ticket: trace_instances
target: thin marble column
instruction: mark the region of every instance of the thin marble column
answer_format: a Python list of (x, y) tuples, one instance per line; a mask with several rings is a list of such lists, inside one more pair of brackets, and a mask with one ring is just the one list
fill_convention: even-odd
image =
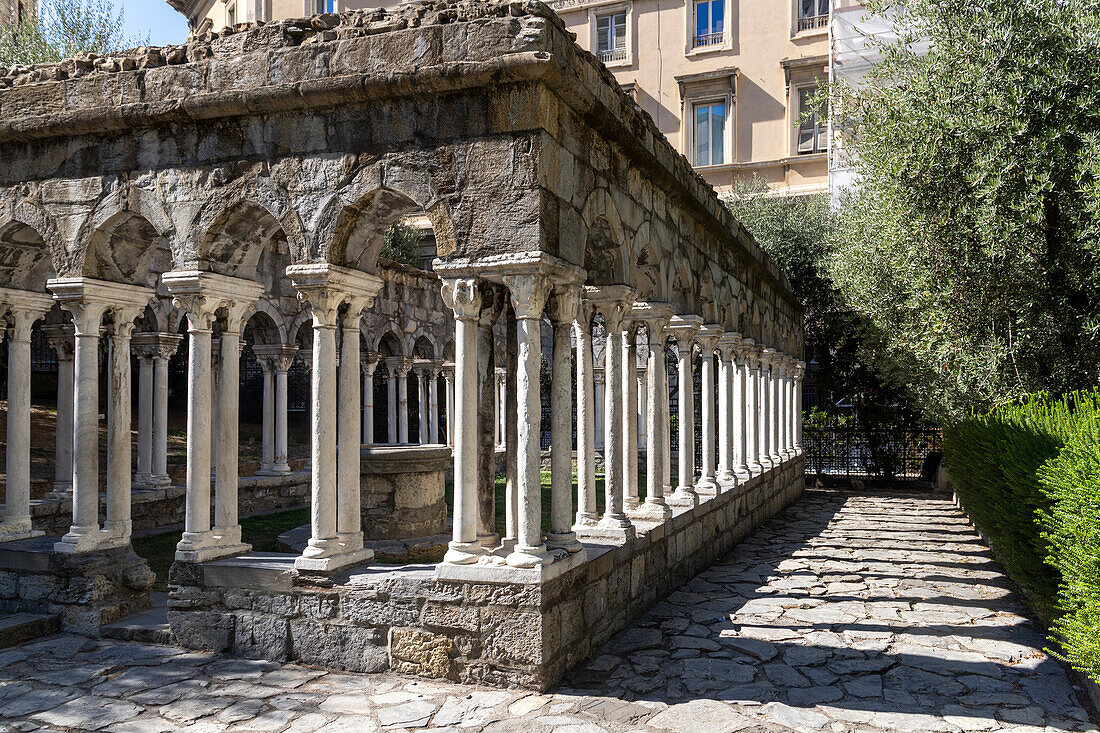
[(131, 346), (130, 341), (135, 319), (141, 314), (137, 309), (115, 310), (109, 332), (110, 348), (110, 361), (109, 398), (111, 405), (111, 419), (108, 426), (108, 453), (111, 457), (106, 484), (107, 503), (105, 522), (103, 530), (105, 537), (120, 545), (129, 543), (132, 530), (131, 511), (131, 496), (133, 481), (131, 470)]
[(397, 385), (397, 420), (398, 442), (404, 444), (409, 444), (409, 434), (408, 417), (409, 413), (408, 396), (408, 380), (411, 367), (411, 361), (402, 359), (396, 369)]
[(768, 382), (770, 415), (769, 415), (771, 432), (769, 440), (770, 456), (774, 467), (778, 467), (782, 462), (783, 458), (781, 453), (780, 438), (780, 425), (781, 421), (780, 402), (780, 368), (781, 355), (777, 354), (772, 360), (772, 367)]
[(701, 352), (701, 410), (701, 459), (700, 476), (696, 489), (697, 493), (704, 495), (714, 495), (718, 492), (715, 462), (715, 414), (716, 392), (714, 365), (714, 350), (722, 333), (720, 327), (708, 325), (699, 331), (697, 339)]
[(277, 474), (284, 474), (290, 472), (288, 457), (288, 373), (293, 364), (297, 350), (297, 346), (282, 346), (280, 355), (276, 357), (274, 364), (275, 383), (274, 422), (275, 451), (274, 456), (273, 472)]
[(397, 399), (396, 364), (400, 360), (392, 357), (387, 357), (385, 361), (387, 384), (387, 439), (390, 444), (400, 443), (398, 436)]
[(718, 345), (718, 463), (716, 471), (716, 477), (720, 485), (728, 487), (735, 483), (732, 467), (733, 456), (732, 417), (733, 370), (731, 364), (732, 357), (731, 350), (733, 334), (725, 334)]
[(427, 392), (428, 414), (428, 433), (427, 438), (429, 443), (434, 445), (439, 443), (439, 409), (438, 394), (439, 366), (433, 365), (428, 372), (428, 388)]
[(746, 339), (748, 350), (745, 357), (746, 361), (746, 421), (745, 436), (747, 443), (747, 464), (751, 474), (758, 475), (766, 469), (761, 461), (762, 454), (761, 447), (761, 401), (760, 378), (762, 350), (750, 339)]
[(172, 483), (167, 471), (168, 405), (168, 371), (169, 359), (175, 354), (183, 340), (182, 335), (171, 333), (157, 333), (156, 338), (156, 352), (153, 360), (154, 366), (152, 437), (152, 460), (151, 475), (149, 481), (152, 486), (166, 486)]
[(154, 410), (154, 372), (153, 355), (148, 349), (136, 348), (139, 370), (138, 427), (137, 431), (138, 445), (137, 470), (134, 476), (134, 484), (144, 486), (150, 483), (152, 471), (152, 414)]
[(677, 341), (678, 391), (678, 455), (679, 461), (678, 486), (669, 501), (675, 505), (694, 506), (698, 503), (698, 496), (694, 487), (694, 438), (695, 440), (693, 377), (693, 345), (695, 337), (701, 326), (702, 319), (697, 316), (691, 317), (674, 316), (670, 328)]
[(447, 444), (454, 447), (455, 420), (455, 391), (454, 387), (455, 371), (455, 367), (454, 363), (449, 363), (444, 365), (443, 374), (445, 385), (445, 416)]
[[(133, 322), (155, 295), (152, 289), (85, 278), (61, 278), (48, 281), (47, 286), (61, 306), (72, 313), (75, 332), (73, 524), (69, 532), (54, 547), (55, 552), (76, 553), (123, 546), (129, 543), (130, 496), (132, 483), (130, 459), (130, 421), (129, 338)], [(109, 454), (113, 457), (108, 468), (106, 529), (99, 528), (99, 341), (104, 315), (111, 317), (114, 361), (109, 379)]]
[(753, 473), (749, 464), (751, 435), (750, 431), (751, 387), (749, 383), (749, 364), (751, 349), (754, 343), (752, 339), (741, 339), (739, 344), (733, 349), (733, 367), (734, 375), (733, 408), (734, 419), (733, 428), (735, 462), (733, 472), (739, 483), (749, 480)]
[(638, 396), (636, 331), (631, 324), (622, 330), (622, 371), (623, 421), (622, 453), (624, 490), (623, 495), (624, 511), (635, 510), (640, 502), (638, 480), (639, 469), (638, 434)]
[[(311, 535), (301, 556), (295, 559), (295, 567), (301, 570), (327, 572), (368, 559), (373, 553), (363, 549), (359, 529), (358, 485), (360, 444), (359, 427), (359, 319), (368, 302), (381, 288), (381, 280), (376, 276), (356, 270), (325, 264), (321, 265), (291, 265), (285, 271), (313, 316), (313, 356), (311, 422)], [(337, 338), (339, 328), (348, 347), (341, 360), (345, 365), (338, 376)], [(350, 449), (340, 461), (336, 442), (342, 438)], [(353, 406), (355, 410), (343, 410), (343, 420), (338, 419), (338, 402)], [(354, 484), (355, 497), (349, 496)]]
[(637, 516), (653, 521), (663, 521), (671, 516), (672, 511), (665, 498), (665, 486), (668, 475), (665, 451), (662, 447), (662, 443), (667, 446), (669, 441), (666, 335), (665, 331), (672, 314), (671, 308), (664, 304), (635, 304), (634, 311), (644, 311), (647, 331), (646, 406), (646, 422), (647, 495), (645, 502), (638, 507)]
[(213, 531), (226, 554), (234, 554), (252, 549), (242, 542), (239, 520), (239, 405), (241, 330), (243, 317), (262, 293), (263, 287), (258, 283), (250, 283), (253, 287), (246, 290), (242, 284), (238, 300), (225, 303), (224, 327), (220, 339), (220, 354), (216, 398), (216, 430), (214, 458), (215, 468), (215, 507)]
[(272, 359), (257, 358), (261, 367), (263, 384), (262, 407), (262, 442), (260, 474), (268, 474), (273, 472), (275, 451), (274, 443), (275, 399), (274, 371)]
[(278, 345), (254, 344), (252, 349), (263, 371), (264, 384), (263, 405), (262, 464), (258, 475), (279, 475), (289, 472), (286, 451), (286, 372), (293, 360), (295, 348)]
[(358, 555), (362, 560), (373, 556), (373, 551), (363, 549), (364, 540), (361, 506), (361, 468), (362, 424), (360, 406), (363, 400), (362, 391), (360, 356), (360, 324), (364, 309), (373, 303), (373, 299), (349, 296), (346, 310), (339, 315), (340, 334), (341, 338), (337, 392), (338, 445), (337, 466), (337, 538), (341, 546), (341, 555)]
[[(593, 374), (594, 406), (593, 410), (595, 447), (596, 452), (603, 452), (605, 445), (605, 418), (606, 408), (604, 396), (605, 388), (605, 369), (603, 365), (595, 363), (595, 342), (593, 342), (594, 369)], [(606, 364), (606, 354), (604, 353), (604, 361)]]
[(73, 325), (69, 324), (51, 324), (41, 327), (50, 345), (56, 351), (58, 362), (57, 406), (54, 483), (52, 490), (47, 493), (47, 498), (72, 498), (73, 462), (73, 443), (74, 347)]
[(801, 455), (805, 452), (802, 443), (803, 415), (803, 397), (802, 384), (805, 372), (806, 365), (804, 361), (799, 361), (796, 367), (794, 385), (795, 406), (794, 439), (795, 450), (797, 455)]
[(771, 389), (771, 366), (775, 354), (774, 350), (765, 348), (762, 352), (760, 362), (758, 412), (760, 416), (758, 427), (760, 435), (760, 448), (759, 461), (766, 472), (776, 466), (772, 456), (772, 445), (771, 441), (773, 414), (773, 407)]
[(594, 374), (593, 353), (591, 334), (592, 310), (586, 303), (578, 309), (578, 316), (574, 324), (574, 330), (577, 348), (577, 461), (578, 509), (575, 521), (575, 529), (595, 526), (599, 520), (596, 502)]
[(542, 538), (541, 523), (540, 439), (541, 406), (540, 389), (541, 345), (540, 336), (540, 322), (550, 286), (546, 278), (540, 275), (504, 276), (504, 284), (508, 287), (515, 315), (518, 357), (514, 365), (517, 377), (516, 450), (517, 463), (516, 484), (518, 503), (516, 544), (505, 560), (512, 567), (530, 568), (549, 564), (554, 560)]
[(580, 552), (582, 547), (571, 527), (572, 501), (572, 425), (571, 332), (579, 307), (579, 290), (575, 287), (562, 286), (554, 292), (550, 302), (550, 314), (553, 331), (553, 342), (551, 386), (551, 487), (550, 530), (547, 535), (547, 548), (564, 550), (573, 553)]
[(443, 301), (454, 312), (456, 333), (455, 342), (455, 381), (454, 484), (453, 537), (444, 558), (445, 563), (462, 564), (473, 564), (488, 551), (477, 542), (477, 368), (478, 364), (477, 343), (477, 320), (480, 308), (480, 295), (476, 282), (471, 279), (445, 279), (442, 287)]
[(374, 426), (374, 376), (378, 363), (378, 354), (368, 354), (363, 361), (363, 378), (362, 395), (363, 399), (362, 418), (362, 436), (363, 444), (370, 445), (375, 443)]
[(415, 369), (418, 391), (417, 398), (418, 420), (418, 443), (422, 445), (428, 443), (428, 432), (429, 422), (427, 388), (427, 367), (423, 366), (419, 366)]
[(4, 519), (0, 526), (0, 541), (22, 539), (42, 534), (33, 529), (30, 511), (30, 453), (31, 445), (30, 422), (31, 394), (31, 337), (33, 324), (45, 315), (54, 302), (48, 295), (28, 292), (24, 294), (3, 288), (0, 292), (0, 307), (10, 308), (10, 327), (8, 349), (8, 401), (7, 410), (5, 508)]

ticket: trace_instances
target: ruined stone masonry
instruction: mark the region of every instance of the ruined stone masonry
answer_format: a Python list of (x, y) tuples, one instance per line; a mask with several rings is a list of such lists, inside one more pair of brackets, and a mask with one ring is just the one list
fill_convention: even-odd
[[(72, 331), (71, 486), (72, 524), (51, 551), (80, 557), (127, 550), (132, 530), (131, 349), (152, 361), (148, 405), (158, 405), (156, 367), (166, 348), (187, 348), (187, 464), (183, 530), (171, 575), (170, 622), (177, 641), (187, 647), (360, 670), (394, 669), (426, 676), (545, 688), (599, 644), (799, 495), (803, 476), (800, 441), (801, 311), (784, 276), (608, 73), (540, 2), (430, 2), (237, 28), (183, 45), (11, 70), (0, 82), (0, 300), (9, 322), (8, 478), (1, 550), (28, 557), (35, 539), (27, 489), (28, 331), (40, 319)], [(255, 553), (241, 540), (237, 412), (242, 331), (254, 318), (278, 336), (253, 348), (270, 370), (270, 472), (280, 472), (285, 458), (285, 366), (298, 325), (307, 324), (312, 383), (309, 540), (300, 555)], [(453, 537), (443, 562), (433, 566), (373, 567), (364, 544), (362, 444), (376, 442), (366, 418), (364, 380), (380, 367), (387, 373), (389, 442), (440, 443), (440, 403), (453, 449)], [(420, 306), (428, 348), (377, 301), (400, 278), (378, 264), (384, 233), (390, 222), (422, 209), (436, 234), (441, 301), (389, 298), (399, 311)], [(541, 527), (540, 434), (544, 326), (548, 329), (551, 419), (549, 528)], [(100, 340), (108, 340), (108, 459), (101, 519), (97, 434)], [(492, 467), (497, 436), (503, 445), (507, 480), (505, 536), (495, 534)], [(155, 406), (137, 466), (145, 481), (162, 481)], [(141, 606), (143, 578), (97, 575), (113, 608), (128, 594)], [(409, 436), (407, 387), (411, 370), (426, 420)], [(605, 497), (596, 498), (596, 442), (603, 451)], [(602, 412), (595, 415), (596, 355), (602, 360)], [(29, 603), (20, 578), (4, 607)], [(188, 326), (185, 345), (167, 338), (182, 318)], [(678, 386), (676, 421), (670, 413), (669, 386)], [(696, 422), (694, 381), (698, 369), (702, 398)]]

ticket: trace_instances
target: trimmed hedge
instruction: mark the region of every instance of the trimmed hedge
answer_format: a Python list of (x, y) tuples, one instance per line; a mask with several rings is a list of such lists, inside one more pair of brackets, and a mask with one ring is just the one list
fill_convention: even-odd
[(973, 522), (985, 536), (1010, 575), (1022, 586), (1035, 612), (1049, 624), (1071, 663), (1100, 682), (1100, 391), (1071, 393), (1055, 400), (1039, 395), (1020, 405), (1004, 406), (944, 429), (945, 458), (959, 499)]

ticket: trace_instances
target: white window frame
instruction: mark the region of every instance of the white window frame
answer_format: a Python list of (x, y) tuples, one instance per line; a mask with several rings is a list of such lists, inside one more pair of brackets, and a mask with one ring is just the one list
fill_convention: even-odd
[(623, 58), (605, 61), (605, 65), (610, 68), (632, 66), (634, 62), (634, 17), (632, 3), (615, 3), (589, 8), (590, 46), (591, 52), (599, 58), (597, 23), (597, 19), (620, 14), (625, 14), (626, 27), (625, 52)]
[[(809, 152), (799, 152), (799, 140), (803, 111), (801, 101), (802, 92), (811, 89), (820, 89), (821, 84), (816, 81), (809, 81), (799, 84), (790, 85), (789, 107), (792, 111), (790, 130), (790, 154), (792, 158), (804, 158), (816, 155), (823, 155), (827, 153), (828, 140), (822, 149)], [(819, 125), (827, 130), (826, 126), (819, 121)], [(815, 134), (815, 146), (817, 136)]]
[(695, 46), (696, 12), (696, 0), (686, 0), (684, 6), (685, 44), (685, 55), (690, 56), (700, 55), (733, 50), (732, 25), (733, 0), (724, 0), (724, 17), (723, 38), (721, 42), (699, 47)]
[(229, 0), (225, 5), (225, 10), (226, 26), (231, 27), (240, 22), (237, 16), (237, 4), (236, 0)]
[[(733, 160), (733, 128), (734, 102), (732, 93), (721, 94), (707, 94), (703, 93), (685, 98), (682, 113), (682, 127), (684, 134), (684, 148), (683, 153), (695, 169), (709, 169), (731, 164)], [(723, 148), (724, 154), (722, 162), (703, 165), (698, 164), (695, 159), (695, 111), (697, 106), (707, 106), (719, 103), (724, 104), (726, 111), (725, 122), (723, 132)]]
[[(337, 0), (307, 0), (306, 5), (306, 9), (307, 15), (311, 15), (329, 12), (339, 12), (338, 4)], [(317, 5), (321, 4), (326, 6), (330, 4), (333, 6), (331, 11), (326, 8), (318, 9)]]
[[(816, 15), (811, 17), (816, 21), (809, 24), (804, 23), (804, 19), (801, 15), (802, 0), (792, 0), (792, 26), (791, 37), (803, 37), (821, 35), (827, 35), (832, 5), (832, 0), (825, 0), (828, 12), (824, 15)], [(820, 10), (821, 0), (814, 0)]]

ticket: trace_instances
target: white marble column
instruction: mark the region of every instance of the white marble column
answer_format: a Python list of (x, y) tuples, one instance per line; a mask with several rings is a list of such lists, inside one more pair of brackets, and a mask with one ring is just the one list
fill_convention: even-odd
[(803, 399), (802, 384), (805, 372), (806, 365), (804, 361), (799, 361), (795, 368), (794, 391), (794, 444), (796, 455), (801, 455), (805, 452), (802, 443), (803, 413)]
[(409, 412), (408, 399), (408, 379), (411, 368), (411, 361), (402, 359), (395, 370), (397, 382), (397, 423), (398, 443), (409, 444), (409, 435), (408, 416)]
[(505, 276), (503, 280), (509, 291), (515, 313), (518, 356), (516, 364), (518, 408), (516, 417), (517, 431), (517, 485), (518, 505), (516, 545), (505, 561), (512, 567), (530, 568), (549, 564), (553, 559), (542, 539), (541, 522), (540, 437), (541, 410), (540, 385), (541, 352), (540, 322), (551, 284), (541, 274)]
[(346, 310), (339, 315), (341, 342), (337, 391), (338, 417), (337, 512), (337, 537), (340, 543), (342, 555), (358, 554), (362, 560), (373, 556), (373, 551), (364, 551), (361, 509), (361, 447), (363, 442), (361, 408), (363, 398), (361, 376), (360, 325), (364, 309), (373, 303), (373, 299), (349, 296)]
[(716, 389), (714, 363), (714, 351), (722, 332), (720, 326), (708, 325), (700, 329), (697, 339), (701, 352), (701, 410), (701, 458), (700, 477), (696, 487), (697, 493), (704, 495), (715, 495), (718, 490), (715, 461), (716, 438), (715, 433), (715, 415)]
[(785, 358), (780, 352), (776, 357), (773, 363), (772, 377), (773, 419), (773, 455), (776, 465), (782, 464), (786, 459), (784, 448), (785, 396), (784, 383), (785, 379), (783, 374)]
[(494, 368), (496, 397), (495, 403), (496, 427), (496, 438), (495, 442), (499, 449), (505, 447), (507, 443), (507, 418), (508, 414), (507, 405), (507, 368)]
[(386, 357), (385, 362), (387, 385), (387, 440), (389, 444), (395, 444), (400, 442), (398, 436), (397, 400), (396, 363), (401, 360), (393, 357)]
[(750, 434), (751, 385), (749, 383), (749, 351), (754, 343), (752, 339), (741, 339), (738, 345), (732, 350), (733, 390), (733, 419), (734, 459), (733, 472), (738, 482), (748, 481), (752, 475), (749, 462)]
[(446, 409), (445, 416), (446, 426), (447, 444), (454, 447), (455, 423), (455, 388), (454, 384), (455, 376), (455, 363), (444, 364), (443, 373), (445, 384), (445, 401)]
[(778, 386), (778, 405), (779, 419), (778, 423), (779, 439), (778, 443), (781, 461), (785, 461), (792, 457), (793, 453), (791, 449), (790, 438), (791, 411), (789, 369), (789, 365), (792, 360), (784, 355), (780, 365)]
[(582, 547), (571, 527), (572, 516), (572, 422), (571, 331), (579, 309), (580, 293), (577, 287), (561, 286), (551, 295), (550, 314), (553, 331), (553, 347), (551, 371), (551, 489), (550, 530), (547, 534), (547, 548), (565, 550), (571, 553), (581, 552)]
[(573, 327), (577, 346), (577, 461), (578, 509), (575, 521), (575, 528), (594, 527), (599, 521), (596, 502), (595, 435), (594, 372), (591, 332), (592, 309), (586, 304), (582, 304)]
[(597, 288), (586, 287), (585, 295), (603, 315), (605, 330), (604, 355), (604, 373), (606, 384), (603, 415), (605, 496), (605, 511), (599, 523), (599, 532), (615, 537), (630, 538), (636, 532), (625, 512), (624, 502), (625, 474), (623, 459), (624, 432), (623, 377), (623, 321), (632, 308), (634, 295), (632, 290), (619, 286), (606, 286)]
[(445, 279), (442, 288), (443, 302), (454, 311), (456, 332), (455, 341), (455, 397), (453, 441), (454, 473), (453, 537), (444, 559), (446, 563), (473, 564), (488, 551), (477, 542), (477, 480), (478, 476), (477, 451), (477, 374), (478, 370), (477, 335), (481, 300), (476, 281), (472, 279)]
[(759, 460), (764, 470), (768, 471), (776, 465), (772, 457), (772, 440), (773, 402), (771, 390), (771, 366), (775, 353), (773, 349), (764, 348), (761, 354), (759, 375), (758, 410), (760, 417), (758, 428), (760, 435), (760, 449)]
[(698, 504), (698, 496), (695, 490), (694, 449), (695, 430), (694, 418), (693, 367), (693, 345), (696, 334), (702, 326), (702, 319), (697, 316), (674, 316), (669, 329), (677, 340), (678, 390), (678, 455), (679, 461), (678, 486), (669, 501), (675, 505), (692, 506)]
[[(238, 442), (237, 397), (239, 386), (239, 337), (240, 321), (246, 311), (263, 292), (263, 286), (256, 282), (209, 272), (174, 271), (163, 274), (162, 280), (188, 318), (189, 334), (187, 446), (187, 482), (185, 530), (176, 550), (176, 560), (202, 562), (248, 551), (251, 547), (241, 542), (237, 514), (237, 468)], [(227, 311), (226, 330), (219, 341), (221, 353), (218, 362), (221, 371), (218, 389), (216, 450), (211, 450), (212, 436), (212, 329), (219, 308)], [(217, 468), (216, 503), (213, 528), (210, 515), (212, 451)]]
[(418, 391), (417, 397), (418, 419), (418, 443), (422, 445), (428, 443), (429, 414), (428, 409), (427, 382), (427, 367), (419, 364), (415, 369)]
[(277, 474), (284, 474), (290, 472), (288, 457), (288, 373), (293, 364), (297, 350), (297, 346), (282, 346), (281, 355), (275, 359), (274, 366), (275, 381), (274, 422), (274, 459), (273, 472)]
[(428, 371), (428, 386), (427, 393), (428, 415), (428, 432), (427, 439), (429, 443), (434, 445), (439, 443), (439, 409), (438, 384), (440, 373), (440, 365), (434, 364)]
[[(593, 380), (593, 407), (595, 448), (596, 452), (603, 452), (605, 443), (605, 401), (604, 397), (605, 383), (605, 372), (603, 364), (596, 364), (594, 359)], [(606, 363), (606, 354), (603, 355)], [(593, 345), (593, 353), (596, 350)]]
[(725, 486), (732, 486), (736, 484), (736, 476), (734, 472), (734, 466), (737, 459), (737, 451), (734, 425), (737, 415), (734, 399), (737, 391), (736, 382), (736, 366), (734, 352), (740, 340), (740, 333), (725, 333), (719, 344), (719, 454), (718, 481)]
[(746, 417), (745, 438), (747, 445), (747, 465), (752, 475), (758, 475), (766, 469), (761, 461), (762, 453), (761, 404), (760, 375), (762, 350), (750, 339), (746, 339), (745, 343), (747, 347), (745, 358), (746, 386)]
[(0, 295), (1, 308), (10, 309), (9, 319), (11, 324), (8, 347), (8, 401), (7, 410), (5, 506), (4, 520), (0, 525), (0, 542), (30, 537), (42, 534), (33, 529), (30, 511), (30, 454), (31, 444), (30, 421), (31, 395), (31, 336), (33, 324), (45, 315), (53, 303), (49, 295), (1, 289)]
[(55, 447), (55, 468), (53, 490), (47, 493), (48, 498), (72, 498), (73, 462), (73, 441), (74, 347), (73, 325), (69, 324), (53, 324), (42, 326), (43, 331), (51, 347), (55, 350), (58, 360), (57, 413)]
[(622, 384), (623, 416), (622, 451), (624, 488), (623, 495), (624, 510), (631, 511), (637, 508), (640, 501), (638, 480), (639, 470), (638, 431), (638, 392), (636, 330), (632, 324), (625, 324), (622, 333)]
[(113, 323), (109, 330), (110, 358), (109, 399), (111, 406), (108, 434), (107, 452), (110, 457), (106, 484), (107, 504), (103, 535), (118, 544), (129, 543), (132, 530), (131, 511), (131, 496), (133, 481), (131, 470), (131, 427), (132, 423), (131, 390), (131, 346), (130, 341), (135, 319), (142, 313), (136, 309), (127, 309), (113, 312)]
[(648, 442), (648, 400), (647, 375), (648, 345), (645, 350), (639, 350), (642, 361), (637, 370), (636, 389), (638, 408), (636, 414), (637, 435), (636, 440), (638, 446), (646, 446)]
[(374, 375), (378, 362), (378, 354), (369, 354), (363, 362), (363, 384), (362, 388), (363, 404), (362, 427), (362, 439), (364, 444), (369, 445), (375, 443), (374, 428)]
[(671, 516), (671, 509), (665, 497), (665, 487), (669, 473), (665, 451), (662, 447), (662, 443), (667, 446), (669, 441), (667, 366), (665, 346), (667, 337), (665, 331), (672, 314), (671, 308), (663, 303), (638, 303), (632, 310), (636, 317), (644, 320), (647, 329), (646, 406), (646, 429), (647, 495), (645, 500), (632, 515), (652, 521), (663, 521)]
[[(47, 286), (61, 306), (72, 313), (75, 332), (73, 502), (73, 524), (68, 533), (54, 547), (56, 552), (75, 553), (122, 546), (129, 543), (129, 527), (131, 482), (130, 467), (129, 337), (133, 321), (155, 295), (151, 289), (85, 278), (60, 278), (48, 281)], [(115, 359), (108, 384), (112, 418), (109, 424), (109, 453), (112, 457), (107, 479), (107, 526), (104, 531), (99, 525), (99, 338), (104, 315), (109, 313), (115, 326), (113, 352)]]
[(151, 424), (152, 459), (149, 483), (153, 486), (168, 486), (171, 482), (167, 469), (168, 405), (168, 370), (169, 360), (176, 352), (183, 339), (181, 335), (173, 333), (154, 333), (156, 341), (153, 362), (153, 414)]
[[(290, 265), (285, 272), (313, 315), (313, 349), (311, 427), (311, 535), (303, 552), (295, 561), (296, 569), (326, 573), (367, 559), (374, 554), (361, 548), (358, 488), (360, 446), (359, 425), (359, 319), (366, 304), (381, 288), (381, 280), (373, 274), (327, 264)], [(337, 329), (342, 328), (347, 349), (341, 360), (345, 365), (338, 380)], [(338, 459), (337, 442), (342, 437), (351, 449)], [(338, 420), (338, 404), (342, 400), (355, 409), (343, 410), (344, 420)], [(355, 497), (348, 496), (354, 486)], [(340, 482), (341, 468), (345, 480)]]
[(139, 367), (138, 427), (137, 431), (138, 445), (137, 468), (134, 478), (134, 484), (144, 486), (150, 483), (152, 472), (152, 414), (154, 410), (154, 370), (153, 355), (147, 348), (135, 348)]
[(257, 358), (262, 370), (263, 387), (262, 406), (262, 442), (260, 474), (269, 474), (273, 472), (275, 460), (275, 380), (273, 359), (267, 358)]

